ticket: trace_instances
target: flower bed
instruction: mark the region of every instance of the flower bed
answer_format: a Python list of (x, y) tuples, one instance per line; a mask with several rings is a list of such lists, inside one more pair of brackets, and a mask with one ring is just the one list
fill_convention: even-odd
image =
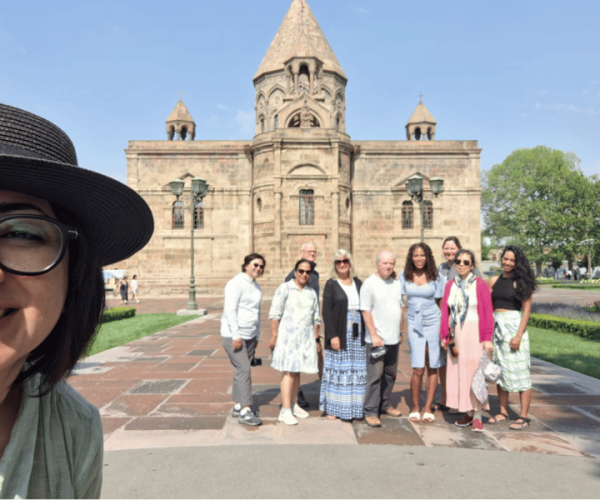
[(532, 313), (528, 325), (532, 326), (580, 336), (589, 339), (600, 340), (600, 304), (597, 302), (588, 307), (562, 303), (534, 303), (532, 305)]

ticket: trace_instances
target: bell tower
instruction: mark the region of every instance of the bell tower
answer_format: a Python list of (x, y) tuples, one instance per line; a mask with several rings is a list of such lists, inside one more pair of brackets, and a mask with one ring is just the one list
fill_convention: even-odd
[(337, 248), (351, 248), (351, 167), (353, 147), (346, 132), (346, 75), (313, 14), (306, 0), (293, 0), (254, 77), (256, 122), (255, 134), (251, 148), (253, 209), (252, 220), (254, 249), (275, 255), (274, 268), (282, 274), (287, 272), (297, 257), (301, 242), (311, 240), (317, 244), (319, 254), (328, 260)]
[(271, 132), (280, 128), (309, 127), (333, 129), (339, 132), (345, 132), (345, 90), (347, 78), (313, 14), (306, 0), (293, 0), (283, 21), (270, 46), (254, 78), (256, 122), (256, 134)]

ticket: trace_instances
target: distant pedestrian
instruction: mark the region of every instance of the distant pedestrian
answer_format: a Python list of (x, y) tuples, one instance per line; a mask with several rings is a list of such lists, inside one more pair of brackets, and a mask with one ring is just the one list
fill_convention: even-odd
[(518, 392), (521, 406), (519, 417), (509, 428), (513, 430), (522, 430), (530, 425), (529, 413), (532, 391), (530, 371), (530, 347), (527, 326), (531, 311), (533, 293), (537, 287), (536, 281), (527, 258), (518, 246), (509, 245), (502, 251), (501, 262), (503, 273), (500, 277), (493, 277), (491, 281), (495, 323), (494, 342), (494, 360), (501, 368), (502, 372), (497, 385), (500, 413), (491, 419), (489, 423), (501, 422), (508, 419), (508, 397), (510, 392)]
[(239, 423), (254, 426), (261, 425), (262, 421), (252, 410), (253, 400), (251, 374), (251, 363), (254, 358), (256, 348), (260, 335), (260, 311), (262, 296), (262, 290), (256, 282), (257, 278), (263, 275), (265, 266), (265, 259), (260, 254), (255, 253), (245, 256), (242, 266), (242, 272), (238, 274), (227, 283), (224, 293), (224, 307), (221, 322), (221, 333), (223, 346), (229, 357), (233, 370), (232, 398), (234, 405), (231, 415), (238, 418)]
[(317, 355), (321, 348), (318, 331), (320, 322), (319, 303), (315, 290), (307, 284), (313, 269), (313, 262), (301, 258), (294, 267), (294, 279), (280, 285), (274, 295), (269, 315), (271, 322), (271, 336), (270, 347), (272, 351), (272, 368), (282, 372), (281, 385), (282, 406), (279, 419), (287, 425), (296, 425), (298, 422), (295, 417), (306, 418), (310, 415), (296, 403), (300, 385), (300, 373), (318, 373)]
[(121, 300), (122, 304), (127, 304), (128, 302), (128, 295), (129, 285), (127, 279), (129, 278), (126, 276), (124, 276), (121, 281), (119, 287), (119, 291), (121, 296)]
[(138, 286), (137, 275), (133, 275), (133, 277), (130, 284), (130, 289), (132, 293), (132, 301), (135, 301), (136, 303), (140, 303), (139, 299), (138, 298)]
[(493, 349), (492, 340), (494, 325), (493, 308), (489, 289), (484, 279), (474, 276), (475, 260), (473, 251), (462, 249), (457, 252), (454, 260), (457, 276), (446, 284), (441, 310), (441, 332), (442, 346), (448, 350), (446, 383), (448, 407), (457, 408), (460, 413), (466, 412), (462, 418), (454, 423), (459, 427), (473, 426), (472, 431), (483, 431), (482, 410), (487, 409), (487, 401), (484, 405), (479, 401), (471, 389), (472, 378), (479, 367), (479, 362), (484, 349), (490, 357)]

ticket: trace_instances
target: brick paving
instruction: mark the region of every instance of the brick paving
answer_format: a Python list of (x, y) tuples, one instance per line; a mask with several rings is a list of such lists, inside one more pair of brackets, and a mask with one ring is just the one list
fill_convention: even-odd
[[(263, 366), (254, 367), (252, 373), (255, 402), (265, 425), (255, 428), (240, 425), (230, 416), (232, 371), (219, 334), (222, 297), (203, 297), (198, 299), (199, 307), (208, 309), (208, 315), (96, 355), (82, 361), (69, 379), (70, 383), (90, 401), (99, 407), (104, 427), (106, 450), (118, 450), (220, 445), (337, 444), (361, 445), (368, 444), (407, 445), (514, 451), (559, 455), (600, 457), (598, 430), (600, 422), (600, 381), (539, 360), (532, 360), (533, 399), (531, 408), (532, 426), (522, 432), (510, 431), (507, 424), (485, 425), (484, 433), (473, 433), (470, 428), (460, 429), (451, 424), (458, 418), (437, 412), (435, 422), (414, 424), (408, 421), (409, 382), (411, 373), (409, 352), (406, 343), (401, 346), (397, 379), (392, 400), (402, 412), (402, 418), (382, 417), (383, 427), (372, 429), (360, 420), (352, 423), (325, 420), (318, 409), (319, 383), (317, 376), (302, 375), (303, 390), (310, 404), (310, 418), (299, 422), (299, 426), (287, 427), (277, 422), (280, 402), (278, 373), (270, 367), (268, 301), (263, 301), (262, 330), (264, 339), (257, 346), (257, 357), (263, 358)], [(136, 304), (139, 312), (173, 312), (186, 306), (187, 298), (152, 299)], [(518, 416), (518, 396), (511, 394), (511, 419)], [(498, 410), (495, 388), (490, 387), (491, 414)], [(108, 304), (117, 305), (119, 301), (109, 296)], [(565, 291), (561, 289), (559, 299), (564, 300)]]

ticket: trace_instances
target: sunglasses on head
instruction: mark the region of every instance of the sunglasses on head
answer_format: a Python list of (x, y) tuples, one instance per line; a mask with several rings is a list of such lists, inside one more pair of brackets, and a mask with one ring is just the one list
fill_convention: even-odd
[(456, 260), (455, 263), (457, 265), (464, 265), (469, 266), (471, 265), (471, 261), (469, 260)]
[(301, 275), (307, 274), (305, 275), (310, 275), (312, 271), (311, 270), (297, 269), (296, 272), (297, 272)]
[(334, 261), (336, 265), (345, 264), (349, 264), (349, 260), (347, 259), (343, 259), (339, 260), (336, 260)]

